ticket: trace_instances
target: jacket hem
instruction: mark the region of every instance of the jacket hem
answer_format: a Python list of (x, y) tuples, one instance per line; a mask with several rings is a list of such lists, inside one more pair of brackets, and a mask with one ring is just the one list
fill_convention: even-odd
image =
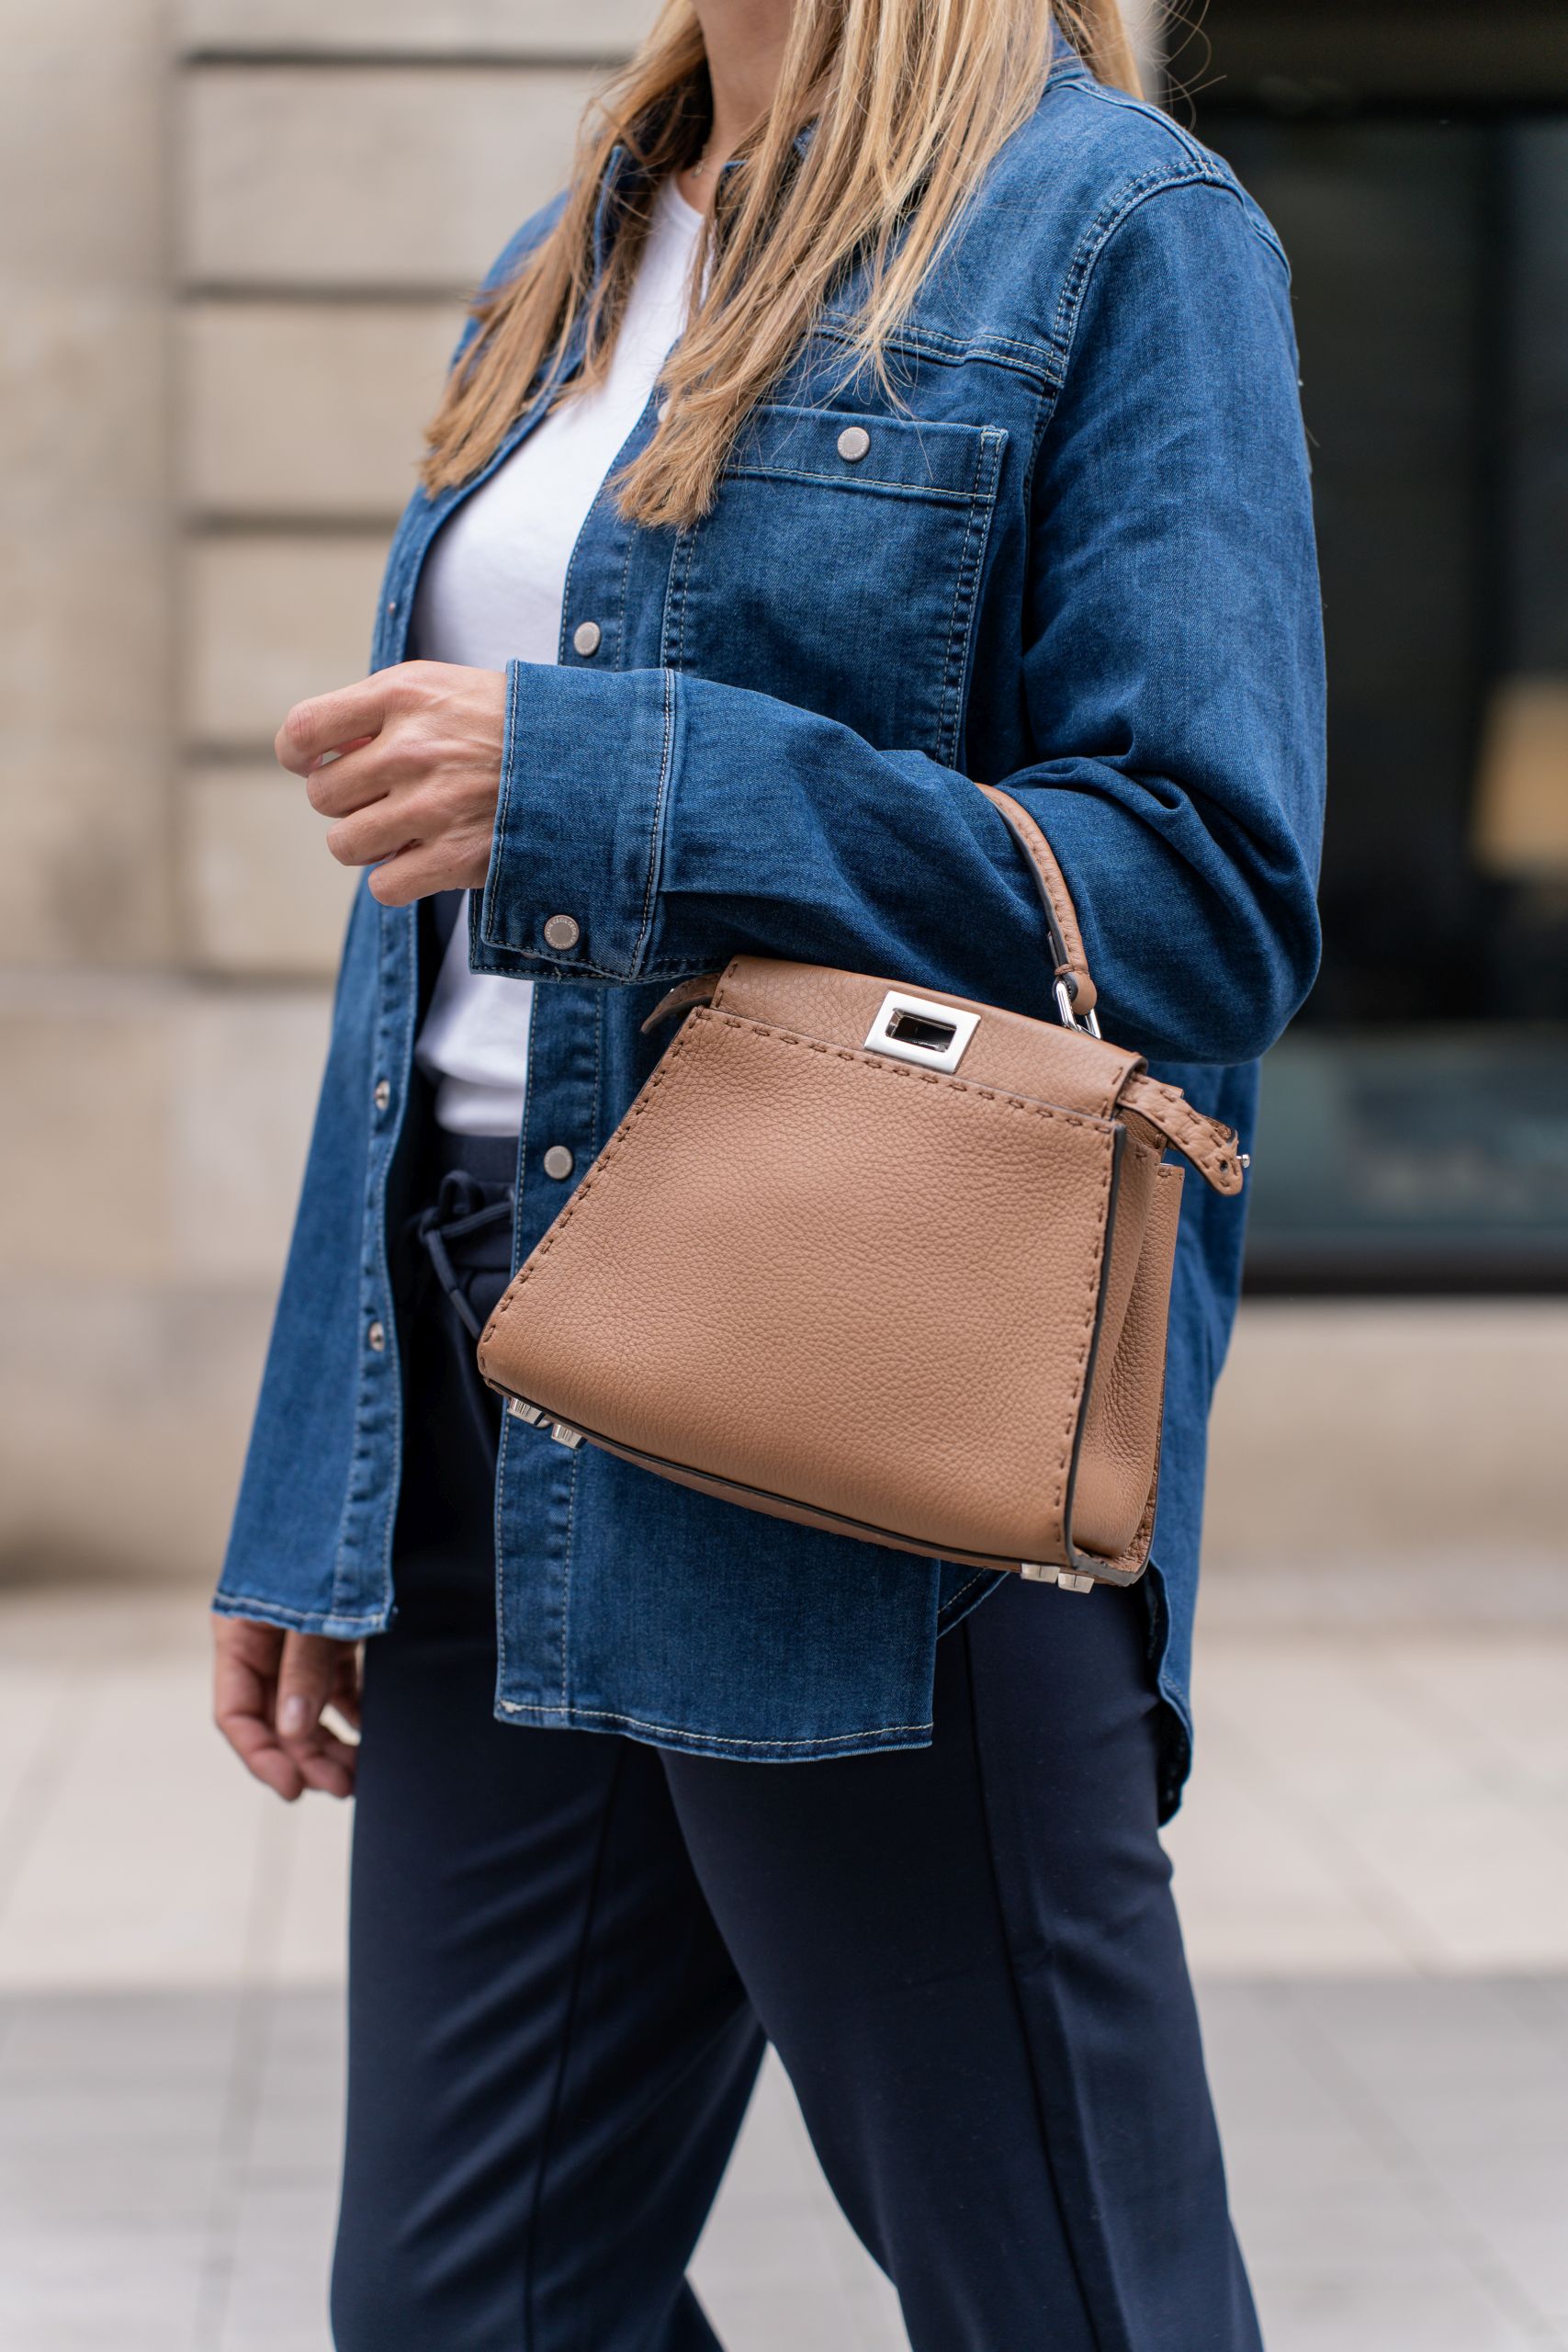
[(1152, 1558), (1142, 1583), (1150, 1614), (1148, 1653), (1153, 1668), (1159, 1708), (1157, 1743), (1158, 1823), (1163, 1827), (1178, 1812), (1192, 1759), (1193, 1731), (1190, 1699), (1186, 1689), (1167, 1672), (1172, 1627), (1168, 1592), (1163, 1571)]
[(734, 1760), (767, 1762), (808, 1762), (895, 1748), (920, 1747), (931, 1745), (932, 1723), (890, 1726), (805, 1738), (757, 1740), (702, 1732), (654, 1723), (613, 1711), (497, 1699), (496, 1719), (530, 1724), (536, 1727), (572, 1729), (624, 1736), (643, 1744), (680, 1753), (699, 1754)]
[(328, 1638), (353, 1641), (386, 1630), (392, 1613), (389, 1606), (367, 1612), (354, 1614), (327, 1611), (300, 1610), (258, 1596), (222, 1591), (215, 1596), (210, 1607), (214, 1614), (277, 1625), (286, 1630), (321, 1635)]

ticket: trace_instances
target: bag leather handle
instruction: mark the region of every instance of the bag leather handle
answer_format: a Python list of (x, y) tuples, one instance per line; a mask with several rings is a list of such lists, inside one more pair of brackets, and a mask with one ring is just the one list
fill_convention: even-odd
[[(1093, 1015), (1099, 994), (1089, 967), (1073, 899), (1057, 860), (1038, 823), (1020, 802), (998, 788), (978, 782), (976, 787), (997, 808), (1026, 858), (1045, 914), (1054, 959), (1054, 977), (1064, 1023), (1100, 1034)], [(676, 985), (641, 1025), (645, 1034), (678, 1010), (682, 1010), (710, 995), (717, 976), (708, 974)]]
[[(1098, 995), (1089, 969), (1073, 901), (1058, 863), (1037, 822), (1022, 805), (998, 788), (979, 783), (976, 786), (998, 810), (1026, 856), (1045, 910), (1055, 962), (1058, 1004), (1065, 1022), (1100, 1033), (1092, 1013)], [(1239, 1148), (1235, 1133), (1187, 1102), (1180, 1091), (1140, 1072), (1129, 1079), (1121, 1091), (1121, 1107), (1137, 1112), (1192, 1163), (1213, 1189), (1228, 1196), (1240, 1192), (1250, 1159)]]
[(1098, 1028), (1090, 1020), (1097, 1000), (1097, 990), (1089, 968), (1074, 904), (1060, 867), (1043, 831), (1025, 808), (1001, 789), (981, 783), (976, 787), (998, 809), (1027, 859), (1046, 915), (1055, 961), (1055, 979), (1066, 1000), (1072, 1024)]

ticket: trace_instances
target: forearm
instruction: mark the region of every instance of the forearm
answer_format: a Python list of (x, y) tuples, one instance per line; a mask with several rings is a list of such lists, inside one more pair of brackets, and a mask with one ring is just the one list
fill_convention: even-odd
[[(670, 672), (597, 673), (515, 665), (510, 676), (508, 737), (490, 875), (477, 919), (481, 943), (513, 968), (632, 983), (703, 968), (746, 951), (866, 969), (1044, 1013), (1050, 1009), (1051, 958), (1029, 874), (1000, 818), (966, 777), (916, 752), (879, 752), (842, 725), (763, 695)], [(1076, 898), (1109, 1032), (1152, 1053), (1224, 1061), (1248, 1058), (1269, 1042), (1300, 997), (1315, 955), (1311, 873), (1282, 822), (1260, 839), (1168, 779), (1131, 775), (1108, 761), (1057, 756), (995, 779), (1026, 802), (1052, 841)], [(570, 948), (551, 947), (543, 928), (552, 914), (570, 915), (580, 933)]]

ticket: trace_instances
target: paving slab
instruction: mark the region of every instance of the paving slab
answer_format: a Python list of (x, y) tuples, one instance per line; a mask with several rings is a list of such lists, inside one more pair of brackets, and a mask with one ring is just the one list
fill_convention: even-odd
[[(1510, 1977), (1424, 1982), (1218, 1979), (1200, 1989), (1237, 2219), (1274, 2352), (1568, 2352), (1568, 1984)], [(282, 1989), (196, 1999), (187, 1993), (0, 2000), (0, 2352), (329, 2352), (325, 2304), (341, 2110), (342, 2004), (338, 1992)], [(728, 2352), (906, 2352), (896, 2297), (853, 2237), (825, 2186), (781, 2067), (770, 2061), (693, 2274)]]
[[(1198, 1772), (1169, 1839), (1244, 2243), (1275, 2352), (1568, 2352), (1568, 1640), (1561, 1629), (1228, 1627), (1200, 1645)], [(219, 1746), (206, 1716), (207, 1630), (199, 1602), (174, 1589), (156, 1596), (0, 1593), (0, 2352), (330, 2352), (325, 2300), (341, 2127), (348, 1809), (319, 1801), (286, 1810), (247, 1782)], [(829, 2194), (781, 2068), (768, 2065), (693, 2273), (728, 2352), (906, 2352), (896, 2299)]]

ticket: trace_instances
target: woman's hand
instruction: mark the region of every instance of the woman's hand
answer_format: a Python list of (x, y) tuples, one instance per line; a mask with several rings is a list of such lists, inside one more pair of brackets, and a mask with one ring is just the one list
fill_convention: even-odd
[(334, 821), (326, 837), (331, 853), (344, 865), (375, 866), (368, 888), (382, 904), (399, 907), (444, 889), (483, 887), (489, 867), (503, 748), (506, 684), (502, 672), (415, 661), (379, 672), (358, 684), (299, 704), (290, 711), (276, 737), (276, 754), (284, 767), (306, 779), (311, 805)]
[(359, 1720), (359, 1658), (356, 1644), (284, 1631), (268, 1624), (215, 1615), (214, 1716), (219, 1728), (253, 1775), (290, 1803), (310, 1788), (344, 1799), (353, 1793), (357, 1749), (322, 1723), (327, 1707), (355, 1729)]

